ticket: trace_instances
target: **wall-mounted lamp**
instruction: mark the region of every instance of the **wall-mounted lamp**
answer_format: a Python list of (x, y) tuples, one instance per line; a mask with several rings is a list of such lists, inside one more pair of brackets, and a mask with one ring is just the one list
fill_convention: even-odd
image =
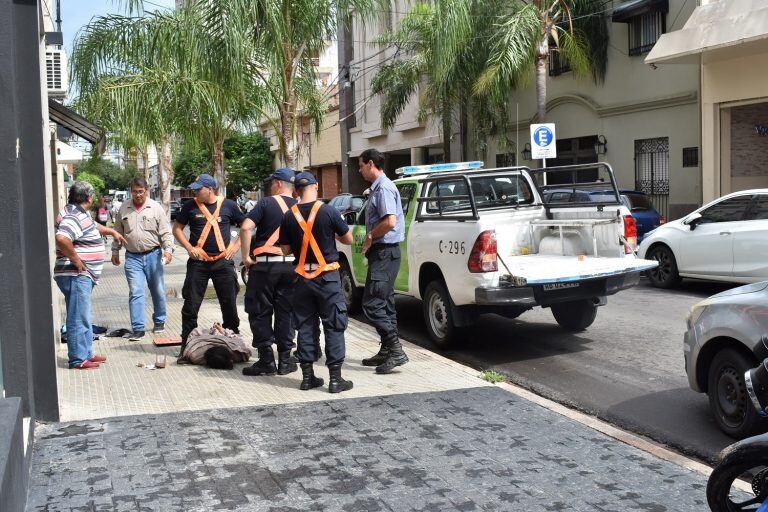
[(594, 145), (595, 152), (599, 155), (605, 154), (607, 150), (607, 141), (604, 135), (598, 135), (597, 140)]
[(531, 150), (530, 143), (525, 143), (524, 149), (520, 152), (524, 160), (531, 160), (531, 156), (532, 156)]

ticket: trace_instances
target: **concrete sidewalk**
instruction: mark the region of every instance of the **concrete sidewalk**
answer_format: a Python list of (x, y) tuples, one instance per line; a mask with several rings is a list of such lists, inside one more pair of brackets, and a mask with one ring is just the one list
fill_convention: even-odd
[[(379, 376), (359, 365), (360, 358), (378, 348), (371, 328), (352, 320), (348, 332), (348, 377), (356, 382), (353, 392), (330, 396), (325, 389), (299, 392), (297, 374), (282, 377), (246, 378), (236, 372), (170, 365), (165, 370), (148, 371), (135, 366), (137, 362), (152, 362), (157, 351), (147, 340), (140, 344), (119, 340), (96, 341), (97, 350), (109, 356), (109, 363), (99, 370), (86, 372), (65, 370), (65, 351), (60, 360), (60, 390), (64, 423), (37, 426), (28, 510), (192, 511), (225, 510), (250, 511), (437, 511), (460, 510), (540, 511), (704, 511), (706, 476), (628, 445), (540, 405), (483, 382), (474, 371), (406, 343), (411, 362), (395, 375)], [(108, 269), (96, 293), (96, 319), (113, 327), (128, 324), (124, 280), (120, 270)], [(169, 330), (178, 332), (180, 299), (169, 298)], [(169, 289), (180, 289), (184, 268), (178, 263), (169, 268)], [(218, 317), (216, 301), (205, 301), (200, 324), (210, 323)], [(248, 336), (246, 316), (242, 313), (244, 335)]]

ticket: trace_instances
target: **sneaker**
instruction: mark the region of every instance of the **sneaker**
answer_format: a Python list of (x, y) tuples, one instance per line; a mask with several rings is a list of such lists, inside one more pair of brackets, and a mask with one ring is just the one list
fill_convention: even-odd
[(70, 368), (73, 369), (84, 370), (97, 369), (99, 368), (99, 364), (91, 361), (90, 360), (86, 360), (80, 364), (72, 367)]
[(145, 335), (145, 331), (135, 331), (129, 335), (128, 338), (131, 341), (138, 341), (142, 339)]
[(164, 324), (160, 323), (162, 324), (156, 324), (153, 328), (152, 332), (154, 333), (152, 334), (158, 334), (166, 332)]
[(92, 362), (93, 363), (105, 363), (107, 360), (106, 356), (94, 354), (88, 361)]

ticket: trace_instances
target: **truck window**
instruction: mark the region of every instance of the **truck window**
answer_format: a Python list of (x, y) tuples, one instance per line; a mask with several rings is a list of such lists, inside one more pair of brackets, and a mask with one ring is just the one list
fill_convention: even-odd
[[(485, 209), (532, 204), (534, 200), (531, 189), (527, 181), (521, 175), (506, 175), (502, 176), (484, 176), (470, 179), (473, 198), (478, 209)], [(462, 178), (454, 180), (442, 180), (438, 182), (429, 184), (427, 197), (443, 196), (460, 195), (468, 195), (466, 183)], [(471, 206), (468, 199), (459, 199), (455, 200), (442, 201), (442, 212), (456, 212), (469, 210)], [(428, 214), (439, 213), (438, 202), (427, 201), (425, 209)]]
[(415, 194), (416, 186), (414, 183), (403, 184), (397, 185), (397, 187), (401, 197), (401, 202), (404, 216), (407, 216), (410, 204)]

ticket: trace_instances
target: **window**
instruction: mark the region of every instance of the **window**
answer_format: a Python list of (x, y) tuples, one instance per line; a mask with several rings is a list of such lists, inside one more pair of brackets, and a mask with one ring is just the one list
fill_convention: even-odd
[(687, 148), (683, 148), (683, 157), (682, 155), (683, 162), (682, 167), (698, 167), (699, 164), (698, 147), (689, 147)]
[(768, 220), (768, 195), (761, 194), (757, 195), (747, 216), (746, 220)]
[(669, 137), (659, 137), (659, 138), (635, 140), (635, 189), (646, 194), (661, 215), (668, 216), (668, 207), (670, 186), (669, 171)]
[(702, 216), (702, 218), (699, 224), (712, 223), (729, 222), (743, 220), (746, 212), (752, 200), (752, 196), (748, 195), (743, 195), (730, 198), (722, 201), (700, 212)]
[(633, 211), (653, 211), (654, 207), (652, 203), (648, 197), (644, 195), (640, 194), (627, 194), (623, 197), (626, 197), (629, 203), (629, 208)]
[(643, 54), (649, 52), (660, 37), (665, 31), (666, 14), (660, 11), (656, 11), (643, 14), (632, 18), (628, 25), (629, 39), (629, 55), (634, 56)]
[(402, 184), (397, 186), (401, 197), (401, 202), (404, 216), (407, 216), (410, 205), (416, 190), (416, 185), (412, 183)]
[(570, 67), (561, 56), (561, 53), (558, 48), (553, 47), (554, 41), (550, 41), (549, 60), (548, 58), (549, 68), (549, 76), (558, 76), (564, 73), (572, 71)]
[(495, 160), (495, 167), (512, 167), (516, 165), (516, 155), (513, 151), (512, 153), (501, 153), (496, 155)]
[[(470, 182), (475, 204), (478, 209), (486, 209), (509, 206), (529, 205), (533, 203), (533, 195), (527, 181), (520, 175), (507, 175), (473, 178)], [(466, 180), (461, 179), (430, 182), (427, 197), (448, 196), (455, 196), (468, 195)], [(453, 200), (441, 201), (439, 206), (437, 201), (426, 203), (426, 213), (439, 213), (440, 209), (444, 213), (466, 211), (470, 209), (470, 199), (457, 199)]]

